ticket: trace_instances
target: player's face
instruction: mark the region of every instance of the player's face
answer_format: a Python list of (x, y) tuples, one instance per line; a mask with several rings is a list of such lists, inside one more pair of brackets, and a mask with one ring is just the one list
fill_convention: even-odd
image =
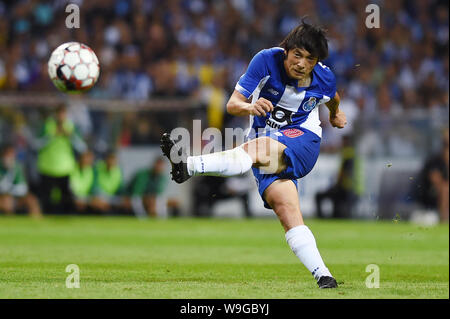
[(288, 76), (291, 78), (298, 80), (303, 80), (310, 76), (311, 73), (318, 60), (317, 57), (313, 57), (306, 49), (295, 48), (288, 51), (286, 59), (284, 61), (284, 66)]

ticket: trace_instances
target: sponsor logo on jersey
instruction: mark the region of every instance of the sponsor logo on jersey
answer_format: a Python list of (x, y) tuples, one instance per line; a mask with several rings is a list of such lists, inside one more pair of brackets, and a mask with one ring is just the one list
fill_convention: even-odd
[(267, 127), (268, 125), (269, 127), (278, 129), (281, 128), (281, 125), (270, 119), (266, 119), (265, 123)]
[(281, 132), (286, 136), (290, 138), (294, 138), (300, 136), (304, 134), (304, 132), (298, 129), (293, 128), (289, 129), (286, 129)]
[(303, 110), (307, 112), (311, 111), (316, 106), (317, 102), (315, 97), (310, 97), (308, 101), (303, 105)]
[(271, 113), (269, 118), (267, 118), (265, 122), (267, 126), (271, 127), (272, 128), (280, 128), (283, 126), (292, 124), (292, 120), (293, 112), (283, 108), (279, 106), (275, 106)]
[(268, 92), (272, 94), (273, 95), (277, 96), (279, 93), (280, 92), (278, 92), (272, 88), (268, 89)]

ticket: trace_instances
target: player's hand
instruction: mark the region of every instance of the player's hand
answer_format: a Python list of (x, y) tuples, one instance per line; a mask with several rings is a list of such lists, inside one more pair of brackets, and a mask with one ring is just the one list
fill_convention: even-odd
[(265, 117), (266, 116), (266, 112), (270, 112), (273, 110), (273, 106), (271, 102), (268, 100), (264, 98), (259, 98), (255, 103), (251, 104), (250, 114), (252, 115)]
[(341, 128), (345, 128), (344, 127), (347, 123), (346, 117), (344, 112), (338, 109), (337, 110), (334, 114), (330, 113), (330, 119), (329, 117), (330, 122), (333, 127)]

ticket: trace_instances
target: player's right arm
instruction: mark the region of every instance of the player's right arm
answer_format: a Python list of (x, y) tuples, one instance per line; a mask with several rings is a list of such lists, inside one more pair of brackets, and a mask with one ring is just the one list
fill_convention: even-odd
[(236, 90), (235, 89), (232, 95), (227, 103), (227, 110), (231, 115), (238, 116), (245, 116), (249, 115), (260, 116), (266, 117), (266, 112), (269, 112), (273, 110), (273, 106), (271, 102), (264, 98), (260, 98), (254, 103), (249, 103), (249, 101), (243, 94)]
[(344, 128), (347, 123), (346, 117), (344, 112), (343, 111), (339, 109), (340, 100), (340, 96), (336, 91), (335, 96), (328, 102), (324, 104), (328, 107), (328, 108), (330, 112), (329, 115), (329, 120), (332, 126), (335, 127), (340, 128)]
[(263, 80), (269, 76), (269, 72), (265, 57), (264, 56), (268, 53), (265, 49), (256, 54), (250, 62), (246, 71), (240, 78), (236, 86), (234, 91), (227, 104), (227, 111), (231, 114), (237, 116), (244, 116), (248, 115), (261, 116), (265, 117), (267, 112), (273, 111), (273, 106), (271, 102), (264, 98), (260, 98), (254, 103), (250, 103), (250, 99), (256, 89), (261, 83)]

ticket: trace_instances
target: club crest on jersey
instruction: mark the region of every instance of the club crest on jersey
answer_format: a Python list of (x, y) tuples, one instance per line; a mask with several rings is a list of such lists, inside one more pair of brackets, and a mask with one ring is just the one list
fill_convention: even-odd
[(311, 111), (316, 106), (317, 102), (315, 97), (310, 97), (308, 101), (303, 105), (303, 110), (307, 112)]
[(287, 129), (282, 131), (282, 133), (286, 136), (290, 138), (294, 138), (300, 136), (304, 134), (304, 132), (298, 129), (290, 128), (292, 129)]

